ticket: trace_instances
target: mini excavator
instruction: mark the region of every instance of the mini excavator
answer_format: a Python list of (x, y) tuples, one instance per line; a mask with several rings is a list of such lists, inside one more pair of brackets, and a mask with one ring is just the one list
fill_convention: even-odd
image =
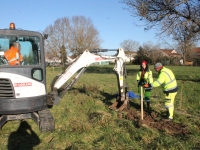
[[(108, 62), (115, 61), (114, 71), (117, 77), (118, 89), (119, 89), (118, 96), (115, 103), (108, 108), (118, 111), (121, 111), (125, 109), (129, 106), (128, 95), (128, 87), (124, 82), (127, 75), (126, 71), (125, 54), (122, 48), (114, 50), (118, 53), (114, 56), (103, 56), (97, 53), (102, 52), (109, 51), (105, 49), (93, 50), (86, 50), (73, 61), (64, 72), (54, 78), (51, 84), (51, 91), (47, 94), (46, 79), (46, 67), (44, 45), (44, 40), (48, 38), (47, 34), (43, 35), (39, 32), (16, 29), (14, 23), (11, 23), (9, 29), (0, 29), (0, 128), (8, 121), (15, 120), (33, 119), (37, 124), (41, 132), (46, 132), (55, 130), (55, 124), (53, 116), (50, 111), (53, 105), (57, 105), (62, 98), (67, 92), (71, 88), (90, 65), (97, 62)], [(5, 51), (9, 49), (15, 41), (21, 44), (21, 50), (20, 52), (23, 57), (23, 61), (20, 65), (10, 66), (8, 61), (4, 56)]]

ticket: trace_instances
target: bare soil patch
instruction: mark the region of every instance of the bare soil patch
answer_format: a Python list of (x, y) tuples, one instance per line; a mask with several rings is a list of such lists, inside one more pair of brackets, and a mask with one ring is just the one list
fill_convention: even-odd
[(181, 123), (176, 123), (173, 121), (166, 121), (161, 115), (154, 111), (148, 112), (144, 110), (143, 113), (143, 120), (141, 120), (141, 111), (136, 109), (130, 109), (132, 108), (128, 109), (126, 115), (123, 115), (123, 118), (125, 118), (129, 120), (133, 120), (138, 128), (142, 126), (148, 127), (151, 128), (158, 130), (162, 132), (164, 132), (171, 135), (177, 135), (181, 134), (185, 135), (190, 133), (189, 132), (186, 125), (185, 125)]

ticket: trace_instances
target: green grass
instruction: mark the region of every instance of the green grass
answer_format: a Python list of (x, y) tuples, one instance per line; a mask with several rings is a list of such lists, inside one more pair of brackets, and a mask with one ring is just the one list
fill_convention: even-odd
[[(21, 147), (25, 150), (32, 148), (38, 150), (114, 150), (153, 149), (168, 149), (172, 150), (181, 149), (185, 150), (192, 149), (200, 149), (200, 95), (200, 81), (200, 71), (199, 67), (173, 66), (169, 66), (174, 72), (178, 81), (179, 91), (175, 100), (175, 112), (174, 121), (186, 125), (190, 134), (186, 135), (178, 135), (174, 136), (170, 135), (165, 132), (161, 132), (151, 128), (143, 126), (139, 128), (137, 126), (133, 120), (129, 120), (124, 117), (119, 117), (119, 115), (125, 115), (108, 109), (108, 108), (115, 100), (114, 94), (118, 93), (116, 76), (113, 71), (113, 66), (90, 66), (77, 82), (72, 89), (67, 92), (58, 105), (54, 106), (51, 110), (55, 120), (55, 131), (51, 132), (43, 133), (40, 132), (38, 126), (32, 120), (28, 119), (26, 121), (31, 126), (32, 130), (36, 135), (30, 133), (23, 137), (18, 133), (16, 131), (20, 125), (20, 121), (10, 121), (5, 124), (0, 132), (0, 149), (3, 150), (9, 149), (6, 147), (11, 143), (16, 145), (20, 143)], [(128, 76), (127, 81), (130, 90), (137, 94), (136, 74), (140, 66), (132, 65), (127, 65)], [(151, 103), (152, 108), (158, 112), (162, 112), (164, 108), (163, 101), (163, 94), (161, 88), (154, 88), (151, 95), (157, 95), (159, 98), (152, 98)], [(47, 90), (50, 91), (50, 84), (53, 78), (61, 72), (61, 69), (57, 68), (47, 68)], [(131, 103), (139, 105), (139, 99), (132, 99)], [(153, 72), (153, 76), (157, 78), (157, 73), (153, 70), (153, 66), (150, 66)]]

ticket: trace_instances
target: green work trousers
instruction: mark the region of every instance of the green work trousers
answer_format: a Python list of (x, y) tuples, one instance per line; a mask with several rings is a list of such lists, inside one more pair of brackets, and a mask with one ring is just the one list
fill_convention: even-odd
[[(146, 102), (150, 102), (151, 93), (151, 89), (145, 88), (143, 88), (143, 98), (144, 96), (143, 101)], [(141, 88), (139, 85), (138, 89), (138, 93), (140, 94), (141, 97), (141, 91), (140, 93)]]

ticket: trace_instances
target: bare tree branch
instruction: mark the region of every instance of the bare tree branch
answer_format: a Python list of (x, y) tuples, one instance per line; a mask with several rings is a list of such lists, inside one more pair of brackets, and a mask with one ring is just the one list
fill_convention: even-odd
[(43, 31), (49, 35), (47, 40), (45, 40), (45, 50), (48, 55), (49, 59), (51, 59), (54, 57), (56, 57), (60, 59), (63, 67), (64, 67), (66, 60), (67, 51), (67, 47), (69, 40), (69, 39), (71, 32), (71, 28), (69, 19), (65, 17), (66, 18), (61, 18), (56, 20), (53, 25), (50, 25)]
[(174, 40), (175, 40), (181, 49), (184, 59), (185, 60), (186, 55), (188, 55), (191, 50), (192, 45), (194, 45), (194, 43), (200, 39), (200, 1), (198, 0), (122, 0), (120, 1), (128, 6), (129, 7), (125, 8), (125, 9), (131, 12), (134, 17), (138, 17), (139, 18), (145, 23), (146, 29), (147, 30), (149, 30), (156, 26), (159, 28), (159, 32), (155, 35), (160, 36), (165, 35), (172, 38)]
[[(192, 32), (197, 34), (200, 30), (200, 10), (199, 12), (200, 5), (200, 1), (192, 0), (141, 0), (121, 0), (121, 2), (126, 4), (129, 7), (125, 9), (130, 11), (134, 17), (138, 17), (143, 21), (147, 23), (146, 25), (146, 29), (148, 30), (157, 25), (161, 27), (164, 25), (165, 27), (167, 23), (170, 26), (177, 27), (182, 24), (174, 20), (177, 20), (177, 18), (181, 19), (183, 24), (187, 23), (195, 27), (193, 28)], [(188, 30), (191, 28), (187, 28)]]
[(75, 56), (76, 56), (83, 52), (84, 50), (89, 49), (87, 50), (100, 48), (100, 45), (101, 41), (99, 38), (99, 33), (95, 28), (90, 19), (87, 19), (83, 16), (74, 16), (70, 21), (70, 19), (66, 17), (58, 19), (54, 22), (54, 24), (48, 26), (44, 31), (45, 33), (49, 34), (49, 36), (47, 40), (45, 40), (45, 49), (46, 53), (48, 53), (49, 57), (58, 57), (63, 61), (65, 61), (65, 55), (69, 52), (73, 53), (71, 54)]
[(69, 44), (70, 50), (74, 55), (77, 55), (81, 53), (85, 50), (87, 49), (89, 50), (93, 49), (97, 49), (101, 47), (100, 46), (101, 41), (99, 38), (99, 33), (95, 28), (93, 25), (91, 20), (86, 18), (82, 16), (76, 16), (72, 18), (72, 33), (71, 35)]

